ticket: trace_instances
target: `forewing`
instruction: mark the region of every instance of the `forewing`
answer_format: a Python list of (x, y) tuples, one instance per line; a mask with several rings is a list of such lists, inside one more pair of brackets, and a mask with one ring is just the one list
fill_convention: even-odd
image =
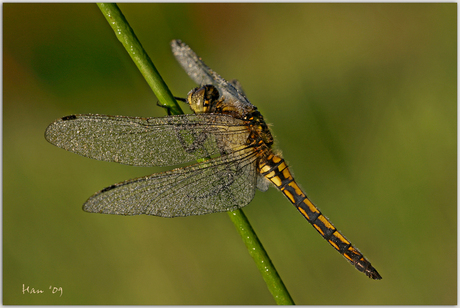
[(172, 217), (196, 215), (235, 210), (248, 204), (254, 196), (257, 180), (255, 161), (256, 157), (252, 148), (244, 148), (239, 151), (223, 156), (190, 166), (127, 181), (113, 185), (95, 194), (87, 200), (83, 207), (83, 211), (98, 213), (125, 215), (135, 215), (144, 214), (165, 217)]
[(214, 85), (223, 93), (221, 93), (228, 101), (235, 101), (244, 105), (252, 106), (252, 104), (248, 101), (243, 92), (238, 91), (237, 88), (240, 88), (238, 82), (236, 85), (228, 82), (218, 74), (208, 67), (196, 54), (188, 45), (179, 40), (173, 40), (171, 43), (173, 53), (177, 60), (192, 80), (194, 80), (198, 85), (210, 84)]
[(99, 160), (138, 166), (167, 166), (190, 162), (194, 162), (198, 159), (215, 155), (225, 155), (244, 145), (249, 134), (242, 121), (225, 115), (209, 114), (195, 114), (191, 115), (170, 116), (161, 118), (147, 118), (99, 115), (73, 115), (62, 118), (49, 125), (45, 133), (45, 138), (51, 143), (59, 147), (83, 156)]

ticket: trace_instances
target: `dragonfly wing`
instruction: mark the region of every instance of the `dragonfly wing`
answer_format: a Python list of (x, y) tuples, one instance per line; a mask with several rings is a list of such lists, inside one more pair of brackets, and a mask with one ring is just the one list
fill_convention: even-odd
[(75, 115), (62, 118), (51, 124), (45, 132), (45, 138), (54, 145), (83, 156), (99, 160), (138, 166), (167, 166), (196, 161), (200, 158), (226, 154), (245, 143), (249, 133), (242, 120), (223, 115), (209, 114), (194, 114), (190, 115), (171, 116), (160, 118), (146, 118), (100, 115)]
[(88, 212), (123, 215), (134, 215), (145, 214), (166, 217), (172, 217), (196, 215), (218, 212), (235, 210), (246, 205), (253, 199), (257, 181), (255, 162), (257, 158), (252, 148), (242, 148), (241, 150), (200, 163), (186, 167), (122, 182), (106, 188), (90, 197), (84, 205), (83, 210)]
[(257, 187), (260, 191), (264, 192), (267, 191), (270, 185), (270, 181), (265, 178), (265, 177), (260, 174), (257, 177)]
[(234, 80), (230, 80), (229, 83), (239, 92), (244, 96), (246, 97), (246, 95), (243, 89), (241, 83), (236, 79), (232, 79)]
[(207, 66), (188, 45), (179, 40), (173, 40), (171, 43), (173, 54), (191, 79), (200, 85), (211, 84), (217, 87), (222, 93), (221, 93), (227, 100), (236, 101), (244, 105), (252, 106), (252, 105), (245, 96), (244, 93), (239, 91), (239, 83), (235, 84), (232, 80), (231, 84)]

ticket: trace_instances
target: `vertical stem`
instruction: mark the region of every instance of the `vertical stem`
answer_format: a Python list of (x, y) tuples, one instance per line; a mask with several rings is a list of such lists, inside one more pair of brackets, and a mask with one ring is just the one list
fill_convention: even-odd
[(149, 57), (143, 48), (137, 37), (122, 13), (116, 4), (108, 3), (97, 3), (98, 6), (114, 31), (117, 38), (123, 45), (155, 94), (159, 100), (161, 105), (168, 108), (172, 114), (181, 114), (183, 113), (166, 84), (160, 75)]
[(283, 282), (271, 261), (262, 244), (259, 240), (246, 216), (242, 210), (235, 210), (237, 211), (228, 212), (230, 218), (234, 224), (247, 247), (249, 253), (254, 260), (265, 281), (270, 292), (274, 298), (275, 302), (279, 305), (295, 305), (290, 295)]
[[(146, 80), (159, 100), (163, 107), (167, 107), (171, 114), (183, 114), (183, 113), (167, 86), (158, 72), (120, 10), (116, 4), (104, 3), (97, 3), (98, 6), (114, 31), (117, 37), (126, 49)], [(230, 218), (235, 225), (245, 244), (250, 254), (254, 260), (277, 304), (285, 304), (294, 305), (293, 301), (283, 283), (262, 245), (242, 210), (237, 210), (229, 213)]]

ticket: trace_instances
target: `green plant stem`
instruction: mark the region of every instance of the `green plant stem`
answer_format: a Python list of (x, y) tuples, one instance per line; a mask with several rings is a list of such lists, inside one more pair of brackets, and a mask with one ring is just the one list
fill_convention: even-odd
[(234, 224), (247, 247), (249, 253), (254, 260), (266, 283), (269, 290), (274, 298), (275, 302), (279, 305), (295, 305), (281, 278), (276, 270), (264, 248), (243, 211), (240, 208), (239, 210), (228, 212), (230, 218)]
[[(116, 4), (102, 3), (97, 3), (98, 6), (117, 36), (145, 78), (159, 100), (163, 107), (167, 107), (172, 114), (184, 114), (150, 59), (123, 15)], [(254, 260), (277, 304), (294, 304), (294, 303), (266, 252), (246, 217), (242, 210), (228, 212), (232, 222), (233, 222), (247, 247), (249, 253)]]
[(143, 48), (137, 37), (122, 13), (116, 4), (108, 3), (98, 3), (97, 5), (114, 31), (117, 38), (123, 45), (160, 102), (161, 106), (168, 108), (172, 114), (183, 114), (183, 112), (172, 94), (151, 60)]

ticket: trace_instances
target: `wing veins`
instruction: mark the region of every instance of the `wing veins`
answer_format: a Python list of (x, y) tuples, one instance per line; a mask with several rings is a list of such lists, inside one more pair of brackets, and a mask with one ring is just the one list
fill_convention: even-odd
[[(189, 177), (183, 180), (184, 181), (188, 179), (190, 179), (197, 176), (199, 170), (203, 172), (207, 169), (216, 169), (221, 166), (227, 165), (228, 166), (230, 164), (226, 164), (222, 159), (219, 163), (215, 164), (205, 167), (198, 167), (201, 164), (212, 161), (210, 160), (207, 161), (202, 163), (196, 164), (197, 168), (195, 169), (190, 170), (186, 171), (191, 175)], [(252, 158), (256, 158), (255, 154), (253, 152), (249, 152), (246, 156), (242, 158), (237, 160), (233, 160), (232, 162), (238, 162), (238, 164), (243, 163), (247, 163), (242, 165), (238, 168), (238, 170), (243, 169), (254, 162), (255, 159), (250, 159)], [(167, 196), (174, 193), (174, 191), (169, 189), (170, 193), (168, 194), (168, 193), (161, 195), (164, 197), (169, 198)], [(206, 177), (199, 177), (194, 180), (201, 181), (206, 180)], [(192, 185), (190, 184), (180, 187), (180, 189), (185, 189), (188, 185)], [(212, 159), (216, 161), (218, 160), (216, 159)], [(243, 149), (246, 150), (247, 148)]]
[[(172, 116), (160, 118), (144, 118), (117, 116), (91, 115), (78, 115), (57, 120), (48, 127), (45, 133), (45, 137), (50, 143), (80, 155), (100, 160), (138, 166), (168, 166), (191, 162), (200, 158), (222, 153), (224, 145), (226, 153), (232, 147), (246, 143), (248, 132), (244, 125), (244, 121), (224, 115), (214, 114), (201, 114), (199, 115), (190, 115)], [(188, 150), (181, 138), (183, 133), (188, 139), (193, 151)], [(193, 136), (201, 136), (201, 140), (195, 140)], [(226, 140), (231, 142), (230, 146), (225, 144)]]
[[(197, 215), (211, 212), (226, 211), (247, 205), (254, 195), (256, 174), (254, 161), (257, 157), (250, 147), (240, 149), (234, 153), (183, 168), (168, 171), (130, 180), (116, 184), (97, 193), (90, 197), (84, 206), (84, 211), (128, 215), (147, 214), (166, 217)], [(249, 193), (242, 196), (247, 199), (240, 200), (234, 199), (232, 203), (217, 201), (211, 202), (204, 198), (201, 204), (192, 204), (195, 208), (185, 207), (178, 207), (178, 204), (189, 204), (192, 198), (196, 198), (200, 193), (199, 186), (207, 180), (209, 175), (215, 176), (215, 171), (221, 167), (225, 170), (230, 166), (236, 167), (232, 174), (241, 172), (245, 184), (248, 176), (253, 183), (248, 183), (246, 189)], [(228, 193), (232, 191), (232, 187), (225, 187), (218, 196), (209, 196), (213, 198), (234, 198), (232, 194)], [(241, 179), (237, 177), (234, 184), (232, 181), (229, 185), (242, 185), (237, 183)], [(213, 187), (211, 182), (205, 187)], [(178, 200), (176, 196), (182, 196)], [(141, 207), (140, 203), (144, 203)]]

